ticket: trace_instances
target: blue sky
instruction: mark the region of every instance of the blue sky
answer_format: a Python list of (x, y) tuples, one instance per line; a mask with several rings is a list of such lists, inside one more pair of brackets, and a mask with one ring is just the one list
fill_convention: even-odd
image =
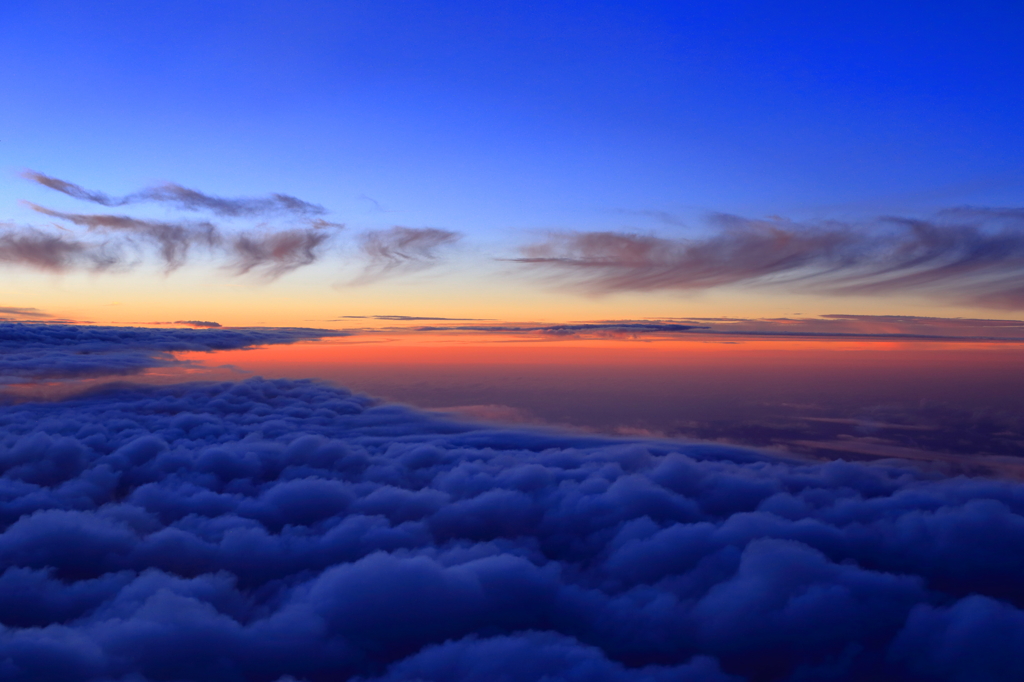
[[(1014, 3), (582, 3), (342, 3), (122, 3), (26, 2), (4, 9), (2, 88), (9, 94), (0, 117), (5, 171), (28, 167), (114, 191), (165, 178), (227, 194), (284, 191), (329, 205), (346, 221), (423, 223), (464, 230), (635, 225), (646, 219), (616, 211), (666, 210), (688, 217), (709, 210), (756, 216), (921, 210), (965, 203), (1009, 204), (1020, 197), (1023, 98), (1018, 79), (1024, 51), (1017, 33), (1024, 15)], [(25, 188), (4, 191), (6, 208)], [(396, 214), (383, 216), (371, 200)]]
[(1016, 3), (486, 2), (9, 2), (0, 21), (0, 91), (7, 93), (0, 114), (0, 218), (34, 224), (40, 220), (20, 199), (71, 212), (85, 207), (17, 177), (26, 167), (116, 195), (167, 180), (220, 196), (252, 196), (281, 191), (325, 206), (350, 228), (430, 227), (459, 232), (468, 248), (500, 256), (544, 230), (634, 230), (675, 237), (701, 233), (705, 214), (723, 211), (751, 218), (858, 219), (884, 214), (923, 215), (951, 206), (1017, 206), (1021, 205), (1024, 93), (1019, 86), (1024, 46), (1019, 36), (1024, 10)]

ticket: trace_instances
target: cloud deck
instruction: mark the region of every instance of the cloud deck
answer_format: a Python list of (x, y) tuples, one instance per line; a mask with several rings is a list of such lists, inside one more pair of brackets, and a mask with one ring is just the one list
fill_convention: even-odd
[(0, 413), (0, 668), (6, 680), (477, 680), (740, 680), (875, 679), (936, 680), (1015, 679), (1024, 675), (1018, 652), (1024, 643), (1024, 486), (982, 479), (935, 479), (909, 469), (837, 462), (813, 465), (776, 460), (739, 448), (658, 441), (627, 441), (531, 430), (486, 428), (367, 399), (314, 381), (253, 381), (118, 389), (60, 402), (9, 406)]

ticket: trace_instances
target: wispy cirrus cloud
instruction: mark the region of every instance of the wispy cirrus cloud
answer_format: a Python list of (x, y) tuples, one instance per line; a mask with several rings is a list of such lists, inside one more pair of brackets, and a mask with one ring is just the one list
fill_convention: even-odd
[(756, 220), (721, 214), (711, 216), (711, 233), (689, 240), (626, 232), (558, 232), (522, 249), (521, 256), (510, 260), (544, 270), (554, 278), (591, 293), (672, 289), (696, 290), (735, 285), (775, 286), (840, 295), (861, 294), (923, 293), (991, 307), (1024, 308), (1024, 209), (964, 208), (946, 210), (927, 220), (887, 216), (864, 223), (833, 221), (798, 223), (782, 219)]
[(121, 245), (110, 241), (85, 241), (63, 233), (49, 233), (33, 227), (4, 225), (0, 238), (0, 263), (23, 265), (53, 272), (60, 272), (78, 268), (95, 271), (109, 270), (126, 262), (126, 253)]
[(117, 207), (146, 202), (166, 203), (180, 210), (193, 211), (205, 210), (224, 217), (250, 217), (277, 214), (292, 214), (302, 216), (319, 216), (328, 213), (324, 207), (284, 194), (276, 193), (263, 197), (226, 198), (208, 194), (173, 183), (165, 183), (151, 187), (120, 197), (113, 197), (102, 192), (86, 189), (76, 184), (29, 170), (22, 173), (24, 178), (77, 199), (88, 201), (108, 207)]
[(401, 226), (397, 226), (387, 229), (367, 232), (361, 236), (360, 247), (368, 260), (368, 264), (356, 283), (364, 283), (395, 272), (406, 272), (420, 270), (435, 264), (439, 260), (442, 250), (455, 244), (462, 236), (457, 232), (435, 228), (413, 228)]
[(332, 235), (329, 231), (323, 228), (316, 227), (305, 229), (293, 229), (267, 233), (252, 233), (236, 235), (229, 243), (233, 256), (232, 268), (238, 273), (243, 274), (258, 269), (267, 277), (272, 279), (303, 266), (314, 263), (319, 257), (324, 245)]
[[(317, 262), (326, 254), (344, 224), (325, 218), (326, 208), (279, 192), (263, 197), (224, 198), (168, 182), (123, 196), (113, 196), (34, 171), (25, 171), (24, 178), (71, 197), (109, 207), (122, 207), (147, 202), (162, 203), (181, 211), (207, 211), (223, 218), (267, 218), (280, 215), (288, 219), (284, 227), (275, 227), (263, 221), (248, 226), (220, 225), (209, 220), (144, 218), (118, 214), (89, 214), (57, 210), (26, 202), (35, 211), (56, 221), (46, 229), (33, 225), (17, 227), (9, 224), (0, 236), (0, 261), (58, 272), (80, 269), (97, 271), (125, 269), (142, 262), (153, 246), (169, 272), (184, 266), (198, 248), (224, 260), (224, 268), (236, 274), (256, 273), (269, 280)], [(366, 263), (358, 282), (369, 282), (395, 273), (425, 268), (438, 262), (442, 249), (460, 239), (458, 233), (434, 228), (397, 227), (363, 234), (359, 244)], [(77, 233), (65, 225), (83, 227), (90, 233), (103, 233), (102, 240)]]
[(138, 219), (126, 216), (64, 213), (28, 203), (32, 209), (44, 215), (64, 220), (94, 230), (125, 233), (155, 243), (167, 268), (172, 270), (182, 266), (186, 261), (190, 250), (197, 245), (212, 248), (221, 245), (222, 237), (217, 227), (208, 221), (170, 222)]

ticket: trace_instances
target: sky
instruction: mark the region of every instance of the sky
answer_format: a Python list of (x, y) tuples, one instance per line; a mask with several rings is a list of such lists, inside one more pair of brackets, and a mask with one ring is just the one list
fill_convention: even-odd
[[(224, 232), (294, 229), (314, 217), (346, 226), (326, 231), (308, 261), (287, 271), (260, 267), (242, 274), (237, 258), (199, 244), (172, 269), (143, 237), (118, 268), (82, 262), (41, 269), (13, 256), (3, 287), (6, 305), (37, 308), (63, 318), (119, 324), (194, 318), (235, 325), (301, 326), (343, 315), (415, 315), (552, 321), (697, 316), (761, 317), (839, 313), (978, 317), (978, 302), (1005, 315), (1021, 308), (1020, 295), (963, 295), (977, 277), (1014, 276), (1020, 265), (1020, 240), (980, 247), (1002, 249), (1007, 261), (913, 285), (906, 281), (875, 289), (782, 282), (807, 267), (827, 270), (850, 258), (857, 267), (891, 259), (894, 252), (927, 248), (891, 220), (922, 220), (979, 231), (990, 240), (1016, 236), (1021, 217), (983, 212), (1018, 207), (1024, 179), (1020, 166), (1022, 95), (1015, 82), (1023, 56), (1017, 33), (1022, 11), (1012, 3), (614, 3), (175, 3), (171, 4), (30, 2), (5, 9), (0, 85), (13, 96), (0, 114), (0, 218), (22, 229), (32, 226), (67, 240), (90, 229), (66, 216), (102, 213), (170, 223), (211, 221)], [(830, 231), (834, 244), (794, 244), (789, 265), (688, 282), (673, 277), (651, 280), (638, 270), (689, 269), (687, 245), (738, 249), (743, 230)], [(170, 182), (221, 199), (289, 195), (324, 209), (317, 216), (270, 210), (233, 216), (152, 200), (107, 207), (62, 194), (23, 176), (29, 171), (119, 198)], [(617, 277), (628, 243), (582, 244), (574, 236), (608, 232), (621, 238), (667, 240), (650, 247), (665, 260), (638, 253), (634, 277)], [(394, 227), (440, 232), (395, 256)], [(382, 233), (393, 260), (368, 252), (367, 233)], [(935, 264), (973, 248), (963, 241), (941, 246)], [(572, 261), (619, 262), (605, 272)], [(93, 227), (90, 238), (125, 237)], [(852, 235), (878, 246), (869, 254)], [(520, 262), (540, 256), (569, 262)]]
[(1024, 90), (1024, 5), (1004, 2), (371, 2), (82, 2), (27, 0), (0, 8), (0, 604), (0, 677), (16, 681), (129, 682), (671, 681), (734, 682), (1021, 680), (1024, 639), (1024, 390)]

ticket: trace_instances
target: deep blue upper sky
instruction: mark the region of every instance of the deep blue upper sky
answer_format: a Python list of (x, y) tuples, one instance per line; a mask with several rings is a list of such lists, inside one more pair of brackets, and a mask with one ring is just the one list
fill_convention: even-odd
[(30, 2), (6, 3), (0, 18), (0, 160), (4, 217), (29, 220), (15, 199), (54, 199), (14, 177), (26, 167), (115, 193), (164, 179), (222, 194), (285, 192), (327, 205), (348, 223), (431, 225), (485, 236), (504, 228), (657, 227), (652, 217), (632, 212), (668, 211), (688, 219), (707, 211), (803, 217), (924, 211), (953, 204), (1020, 205), (1024, 186), (1024, 89), (1019, 78), (1024, 61), (1024, 4), (1007, 2), (483, 2), (434, 0), (430, 2)]

